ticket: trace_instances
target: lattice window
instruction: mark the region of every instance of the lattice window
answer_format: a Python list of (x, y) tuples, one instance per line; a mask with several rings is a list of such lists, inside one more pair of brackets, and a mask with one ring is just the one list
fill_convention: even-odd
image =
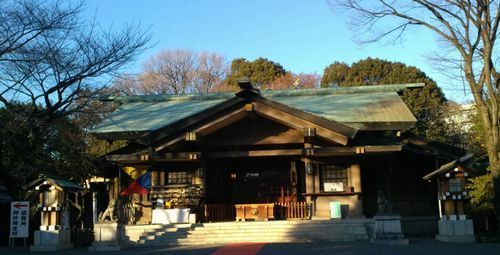
[(347, 191), (347, 185), (348, 181), (347, 174), (347, 170), (345, 167), (341, 167), (333, 165), (320, 165), (320, 185), (321, 191), (326, 192), (338, 192)]
[(181, 172), (169, 172), (168, 175), (167, 180), (167, 184), (191, 184), (192, 182), (192, 174), (191, 172), (183, 171)]
[(462, 181), (458, 178), (454, 178), (449, 180), (449, 192), (461, 192), (463, 191), (462, 186)]

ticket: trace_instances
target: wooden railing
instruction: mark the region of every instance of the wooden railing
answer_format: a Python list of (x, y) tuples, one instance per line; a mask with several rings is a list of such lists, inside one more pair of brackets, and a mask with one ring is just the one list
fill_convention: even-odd
[[(306, 202), (285, 202), (283, 203), (274, 203), (274, 210), (275, 219), (279, 220), (292, 219), (308, 219), (311, 215), (310, 207), (311, 205)], [(234, 204), (207, 204), (201, 209), (203, 210), (204, 218), (199, 220), (205, 222), (211, 222), (234, 221), (236, 218), (236, 210)]]
[(275, 210), (277, 210), (276, 215), (277, 215), (277, 219), (306, 219), (310, 217), (310, 204), (309, 206), (307, 202), (287, 202), (283, 203), (275, 203)]
[(230, 221), (234, 221), (236, 218), (236, 209), (234, 204), (206, 204), (204, 207), (204, 222), (213, 222)]

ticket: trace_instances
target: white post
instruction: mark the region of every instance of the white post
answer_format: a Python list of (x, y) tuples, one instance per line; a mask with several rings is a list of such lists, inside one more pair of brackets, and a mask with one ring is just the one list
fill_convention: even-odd
[(438, 196), (438, 203), (439, 215), (440, 219), (444, 218), (442, 216), (442, 207), (441, 200)]
[(97, 194), (98, 193), (94, 192), (92, 194), (92, 200), (93, 216), (93, 223), (96, 223), (97, 221)]

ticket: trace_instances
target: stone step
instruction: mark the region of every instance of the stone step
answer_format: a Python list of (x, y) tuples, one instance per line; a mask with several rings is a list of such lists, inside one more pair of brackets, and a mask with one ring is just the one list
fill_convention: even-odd
[(281, 235), (285, 234), (308, 235), (327, 235), (350, 234), (366, 234), (366, 229), (357, 228), (359, 229), (339, 230), (317, 231), (306, 231), (302, 230), (290, 231), (267, 231), (263, 230), (259, 232), (255, 231), (256, 232), (214, 232), (210, 233), (197, 231), (187, 232), (190, 236), (216, 236), (239, 235), (255, 236), (262, 235)]
[(334, 238), (327, 238), (329, 239), (321, 238), (306, 237), (286, 236), (280, 237), (239, 237), (217, 238), (193, 239), (188, 238), (186, 239), (178, 239), (177, 242), (180, 245), (208, 244), (228, 243), (241, 242), (264, 242), (268, 243), (283, 242), (311, 242), (319, 240), (324, 240), (342, 242), (348, 241), (367, 240), (363, 238), (358, 238), (354, 236), (346, 236)]
[(194, 226), (197, 227), (202, 227), (206, 229), (250, 229), (273, 228), (310, 228), (327, 227), (331, 227), (354, 226), (358, 226), (362, 227), (362, 226), (366, 225), (362, 223), (357, 223), (355, 224), (282, 224), (284, 225), (278, 224), (274, 224), (252, 225), (237, 224), (231, 225), (222, 225), (214, 226), (208, 225)]
[(187, 231), (180, 231), (176, 230), (178, 231), (170, 231), (166, 232), (162, 231), (152, 232), (143, 233), (139, 238), (139, 240), (154, 240), (158, 238), (164, 237), (171, 238), (185, 237), (189, 234), (188, 233)]
[(186, 231), (190, 233), (195, 233), (193, 232), (210, 234), (217, 233), (250, 233), (255, 232), (257, 233), (265, 231), (266, 232), (299, 231), (307, 232), (316, 231), (350, 231), (354, 229), (367, 229), (363, 226), (347, 226), (343, 227), (336, 227), (314, 228), (254, 228), (232, 229), (208, 229), (198, 228), (187, 230)]
[[(177, 239), (178, 241), (182, 240), (200, 242), (202, 241), (207, 242), (217, 242), (221, 240), (227, 240), (238, 241), (236, 240), (245, 241), (257, 240), (260, 241), (269, 241), (287, 239), (315, 240), (367, 240), (366, 235), (349, 235), (327, 236), (311, 236), (295, 235), (291, 235), (269, 236), (264, 235), (260, 236), (236, 236), (216, 237), (194, 238), (190, 237)], [(155, 241), (160, 241), (164, 239), (155, 239)]]
[(288, 242), (308, 242), (316, 240), (341, 241), (345, 241), (368, 240), (367, 226), (374, 223), (370, 221), (358, 220), (334, 221), (279, 221), (257, 222), (228, 222), (220, 223), (188, 224), (178, 224), (156, 225), (145, 231), (135, 244), (139, 245), (148, 246), (185, 245), (210, 244), (222, 244), (238, 242), (269, 242), (273, 243)]
[(204, 235), (227, 234), (251, 234), (274, 233), (288, 233), (292, 232), (299, 233), (329, 233), (333, 234), (338, 233), (357, 233), (361, 232), (366, 233), (366, 229), (363, 227), (349, 227), (347, 228), (330, 228), (318, 229), (320, 228), (314, 229), (299, 229), (301, 228), (293, 229), (251, 229), (253, 230), (248, 229), (228, 230), (217, 230), (219, 231), (211, 230), (200, 229), (190, 230), (186, 232), (194, 235)]
[(354, 224), (373, 223), (373, 220), (359, 219), (345, 219), (341, 220), (288, 220), (266, 221), (257, 221), (235, 222), (229, 222), (207, 223), (200, 223), (200, 225), (204, 225), (206, 227), (212, 227), (232, 225), (242, 225), (246, 226), (255, 225), (289, 225), (304, 224), (308, 225), (321, 224)]
[(143, 233), (143, 235), (162, 235), (166, 233), (174, 233), (182, 231), (180, 232), (186, 232), (190, 230), (186, 229), (180, 229), (182, 230), (175, 228), (170, 228), (166, 229), (161, 229), (153, 230), (149, 230)]

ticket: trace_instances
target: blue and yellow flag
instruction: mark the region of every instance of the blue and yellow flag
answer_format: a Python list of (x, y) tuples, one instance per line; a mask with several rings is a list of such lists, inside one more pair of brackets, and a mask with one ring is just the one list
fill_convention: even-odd
[(138, 169), (133, 167), (127, 166), (123, 167), (122, 170), (128, 174), (131, 178), (135, 180), (139, 178), (141, 176), (147, 172), (147, 169)]

